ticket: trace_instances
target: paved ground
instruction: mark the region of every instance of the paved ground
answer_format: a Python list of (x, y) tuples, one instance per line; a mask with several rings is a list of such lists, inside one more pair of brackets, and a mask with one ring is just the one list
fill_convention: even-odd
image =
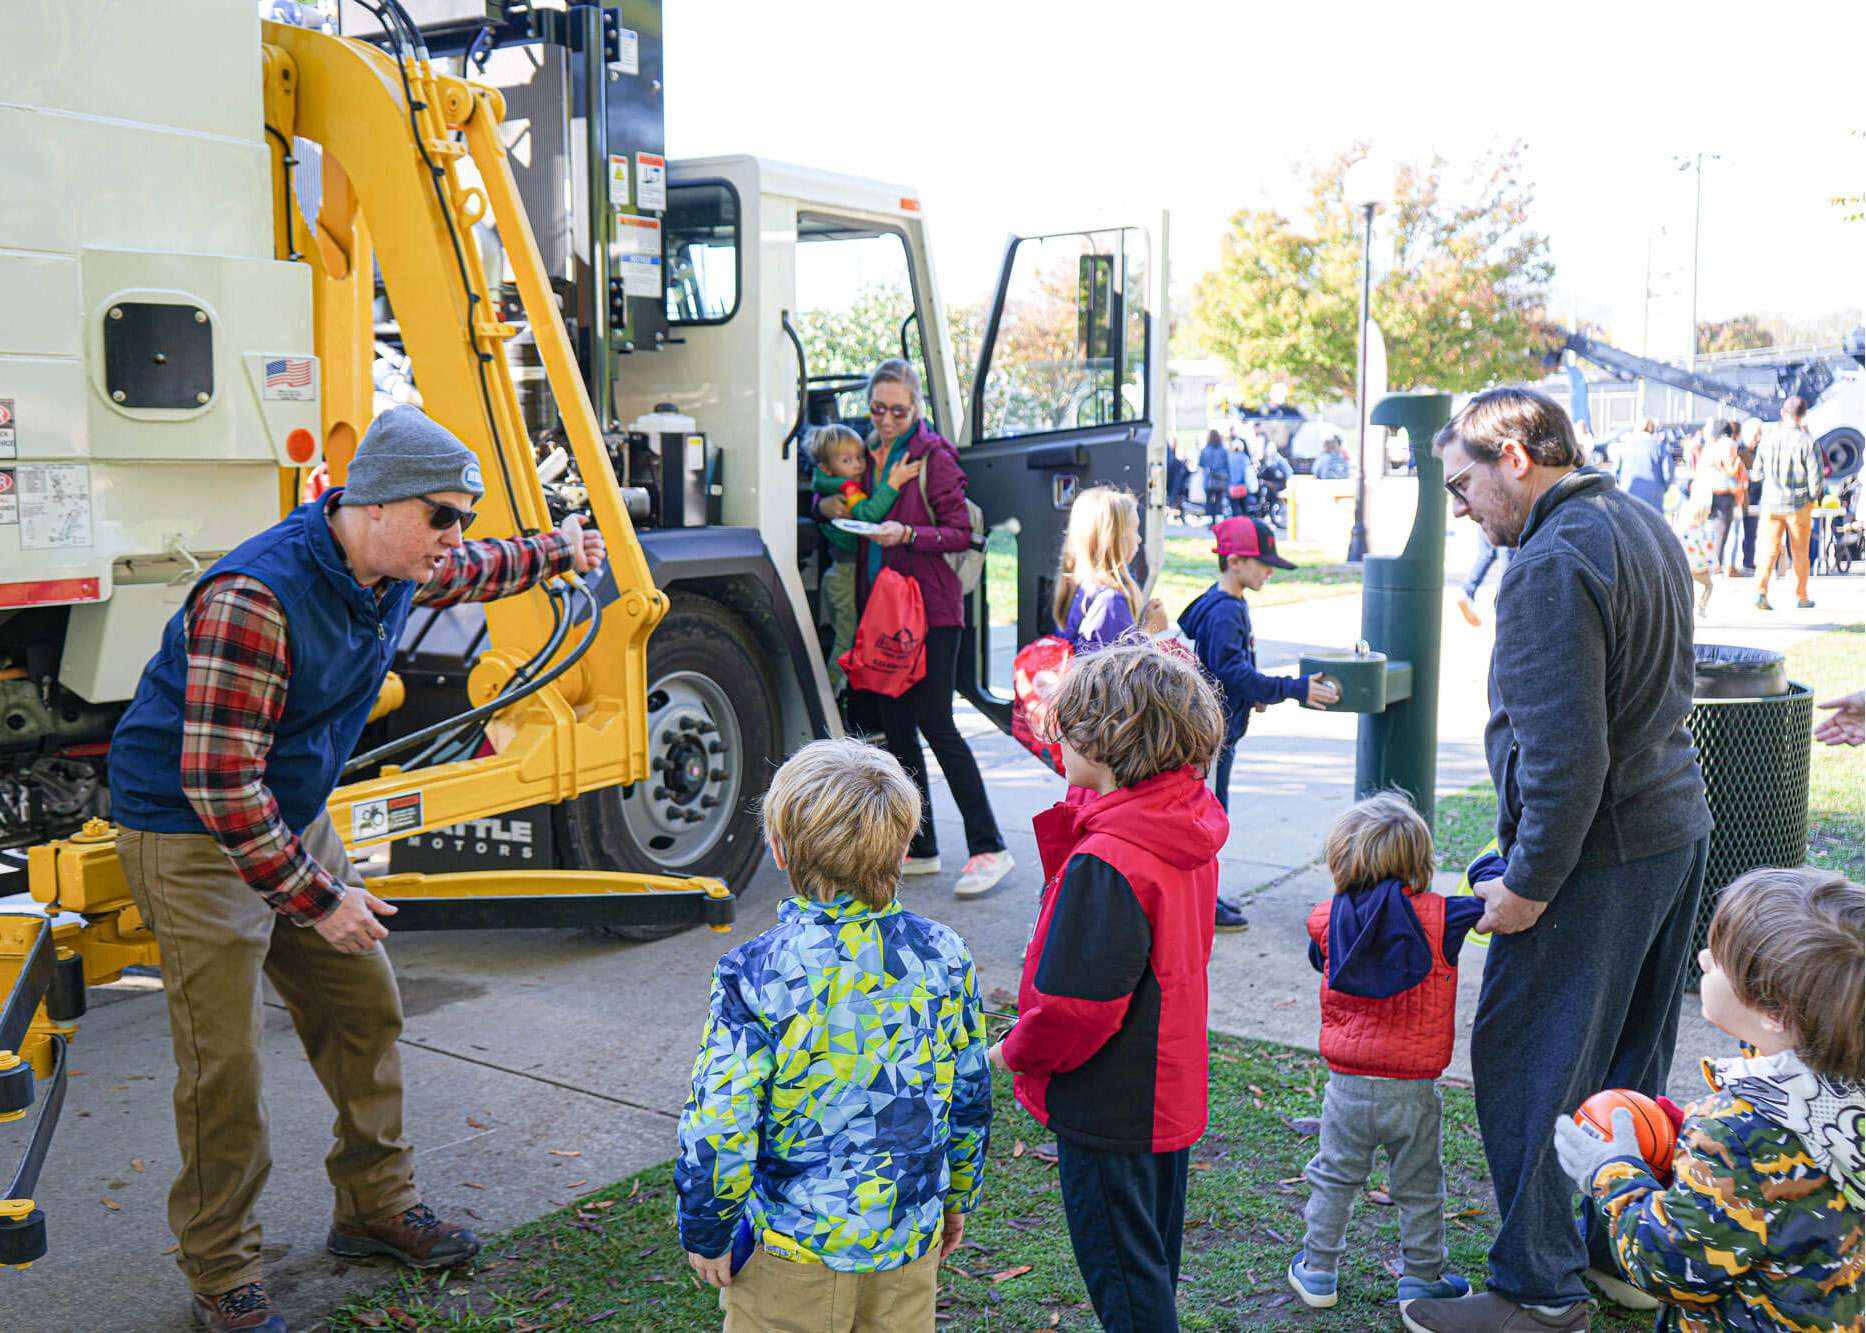
[[(783, 884), (768, 864), (745, 890), (731, 935), (698, 932), (650, 945), (613, 944), (570, 931), (412, 936), (390, 940), (406, 999), (407, 1122), (424, 1194), (443, 1212), (497, 1231), (547, 1211), (585, 1190), (670, 1157), (712, 966), (719, 953), (771, 923)], [(179, 1332), (189, 1327), (165, 1218), (165, 1193), (177, 1161), (168, 1096), (173, 1067), (158, 980), (135, 977), (97, 991), (73, 1053), (76, 1076), (39, 1196), (50, 1220), (52, 1254), (29, 1271), (0, 1275), (7, 1327)], [(1355, 720), (1280, 707), (1256, 719), (1234, 774), (1233, 833), (1221, 860), (1225, 891), (1248, 899), (1251, 930), (1218, 939), (1212, 966), (1214, 1028), (1313, 1049), (1319, 1021), (1315, 982), (1304, 955), (1306, 910), (1331, 890), (1314, 864), (1328, 820), (1352, 796)], [(268, 1094), (276, 1166), (261, 1206), (270, 1283), (299, 1331), (349, 1291), (381, 1282), (384, 1269), (341, 1267), (321, 1249), (330, 1200), (321, 1165), (333, 1116), (276, 1004), (268, 1012)], [(934, 799), (949, 872), (939, 879), (910, 881), (905, 902), (960, 928), (976, 950), (986, 991), (1014, 989), (1039, 885), (1029, 818), (1061, 796), (1061, 783), (973, 713), (963, 719), (1019, 870), (989, 897), (961, 904), (948, 891), (963, 849), (956, 811), (941, 788)], [(1489, 637), (1447, 612), (1439, 790), (1456, 791), (1484, 778), (1480, 741)], [(1774, 647), (1866, 612), (1866, 580), (1816, 580), (1816, 612), (1752, 613), (1738, 591), (1720, 589), (1702, 639)], [(1267, 609), (1255, 617), (1265, 666), (1288, 668), (1305, 645), (1344, 646), (1358, 637), (1359, 598), (1346, 595)], [(1687, 1002), (1673, 1087), (1690, 1089), (1697, 1056), (1729, 1045), (1697, 1017), (1694, 1001)], [(1463, 968), (1461, 1023), (1472, 1013), (1479, 968)], [(1448, 1076), (1468, 1078), (1468, 1051), (1462, 1039)], [(13, 1138), (0, 1134), (0, 1160), (11, 1160)]]

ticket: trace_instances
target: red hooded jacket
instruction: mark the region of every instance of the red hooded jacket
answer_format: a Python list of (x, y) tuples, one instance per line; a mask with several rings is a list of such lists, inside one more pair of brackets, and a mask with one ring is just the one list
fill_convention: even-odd
[(1106, 1152), (1172, 1152), (1196, 1142), (1208, 1122), (1208, 980), (1218, 873), (1216, 857), (1228, 834), (1228, 819), (1196, 770), (1187, 766), (1101, 796), (1080, 787), (1033, 822), (1047, 880), (1039, 916), (1025, 959), (1018, 1021), (1003, 1044), (1018, 1101), (1057, 1135)]

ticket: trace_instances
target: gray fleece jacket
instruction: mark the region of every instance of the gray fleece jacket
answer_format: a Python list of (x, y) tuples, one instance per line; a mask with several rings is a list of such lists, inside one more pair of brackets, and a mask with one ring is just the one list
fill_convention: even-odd
[(1564, 476), (1535, 502), (1497, 598), (1497, 629), (1489, 680), (1492, 715), (1484, 735), (1488, 765), (1498, 793), (1498, 835), (1509, 865), (1505, 885), (1521, 897), (1547, 902), (1577, 867), (1619, 864), (1681, 848), (1708, 833), (1712, 823), (1696, 752), (1685, 722), (1693, 701), (1694, 656), (1691, 578), (1681, 547), (1659, 513), (1616, 487), (1611, 475), (1584, 467)]

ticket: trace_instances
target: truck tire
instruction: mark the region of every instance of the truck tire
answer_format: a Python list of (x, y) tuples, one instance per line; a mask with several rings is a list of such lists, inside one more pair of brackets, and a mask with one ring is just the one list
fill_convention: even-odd
[[(756, 805), (778, 763), (779, 701), (765, 653), (741, 621), (716, 601), (678, 593), (647, 648), (650, 778), (629, 788), (610, 787), (579, 797), (570, 814), (570, 833), (579, 863), (585, 868), (717, 877), (736, 893), (741, 892), (764, 851)], [(679, 924), (597, 928), (611, 937), (638, 941), (663, 938), (688, 928)]]

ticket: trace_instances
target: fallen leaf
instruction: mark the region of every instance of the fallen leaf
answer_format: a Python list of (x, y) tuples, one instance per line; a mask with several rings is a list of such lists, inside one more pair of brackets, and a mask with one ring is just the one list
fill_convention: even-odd
[(1281, 1010), (1295, 1006), (1298, 1002), (1296, 999), (1292, 998), (1276, 1002), (1272, 1006), (1272, 1010)]
[(415, 1318), (399, 1307), (390, 1306), (386, 1310), (387, 1315), (398, 1325), (405, 1328), (414, 1328), (418, 1326)]
[(1483, 1209), (1479, 1207), (1472, 1207), (1458, 1211), (1445, 1214), (1447, 1220), (1455, 1220), (1461, 1218), (1477, 1216), (1483, 1214)]
[(1297, 1176), (1281, 1179), (1276, 1182), (1279, 1185), (1293, 1185), (1306, 1183), (1306, 1175), (1299, 1175)]
[(1381, 1206), (1393, 1206), (1394, 1202), (1384, 1189), (1376, 1188), (1368, 1191), (1366, 1196), (1371, 1203)]
[(355, 1315), (356, 1322), (370, 1328), (382, 1328), (387, 1326), (388, 1321), (386, 1316), (380, 1311), (364, 1311)]
[(1281, 1245), (1287, 1245), (1291, 1243), (1288, 1238), (1273, 1229), (1266, 1227), (1260, 1228), (1266, 1236)]
[(616, 1314), (618, 1310), (613, 1307), (586, 1318), (581, 1322), (586, 1326), (595, 1324)]
[(1385, 1266), (1390, 1275), (1397, 1280), (1404, 1275), (1404, 1264), (1398, 1259), (1389, 1259)]
[(487, 1187), (479, 1183), (467, 1181), (460, 1182), (463, 1187), (484, 1191)]
[(1190, 1169), (1209, 1170), (1213, 1168), (1213, 1164), (1208, 1162), (1194, 1162), (1189, 1163)]
[(120, 1205), (105, 1196), (101, 1201), (105, 1207), (113, 1211), (120, 1211)]
[(1017, 1140), (1014, 1145), (1011, 1156), (1015, 1159), (1023, 1156), (1026, 1150), (1026, 1146), (1023, 1141)]
[(176, 1253), (179, 1249), (179, 1245), (177, 1244), (172, 1246), (162, 1252), (164, 1256)]
[(1318, 1134), (1321, 1127), (1320, 1118), (1312, 1117), (1299, 1117), (1285, 1121), (1289, 1128), (1300, 1136), (1306, 1137)]
[(1257, 1097), (1262, 1097), (1266, 1094), (1261, 1086), (1254, 1084), (1249, 1084), (1247, 1087), (1249, 1092)]
[(486, 1129), (488, 1126), (468, 1116), (466, 1123), (470, 1126), (477, 1129)]
[(128, 1090), (128, 1084), (118, 1084), (116, 1085), (108, 1085), (106, 1090)]
[(569, 1158), (580, 1156), (580, 1150), (547, 1150), (550, 1155)]
[(572, 1182), (565, 1188), (576, 1188), (588, 1184), (588, 1178), (573, 1182)]
[(994, 1284), (1024, 1275), (1031, 1271), (1034, 1265), (1024, 1264), (1012, 1267), (991, 1275), (989, 1280)]
[(613, 1208), (616, 1204), (617, 1200), (604, 1200), (591, 1203), (590, 1207), (597, 1210), (607, 1210)]
[(1018, 996), (1003, 987), (994, 987), (990, 994), (990, 999), (993, 1004), (1014, 1007), (1018, 1004)]
[[(477, 1220), (484, 1220), (475, 1210), (470, 1207), (463, 1206), (462, 1211), (467, 1215)], [(482, 1272), (490, 1270), (485, 1269), (481, 1269)]]
[(638, 1177), (632, 1181), (629, 1193), (626, 1197), (631, 1198), (636, 1197), (640, 1189), (640, 1178)]
[(131, 1164), (133, 1170), (140, 1173), (144, 1171), (144, 1164), (142, 1160), (138, 1159), (133, 1159)]

